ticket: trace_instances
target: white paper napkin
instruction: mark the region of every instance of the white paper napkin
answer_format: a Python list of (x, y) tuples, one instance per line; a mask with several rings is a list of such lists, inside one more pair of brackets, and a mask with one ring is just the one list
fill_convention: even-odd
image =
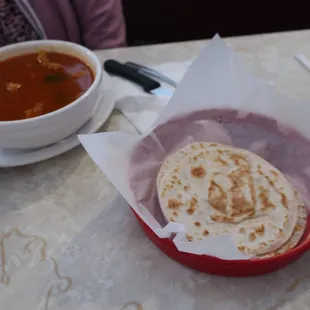
[[(140, 133), (146, 132), (155, 121), (165, 105), (167, 104), (170, 98), (168, 97), (160, 97), (147, 94), (138, 86), (121, 78), (113, 77), (116, 85), (116, 97), (117, 101), (116, 106), (138, 131)], [(181, 80), (184, 74), (192, 61), (180, 63), (167, 63), (151, 67), (168, 76), (177, 82)], [(166, 84), (162, 83), (163, 87), (173, 89), (172, 87)]]

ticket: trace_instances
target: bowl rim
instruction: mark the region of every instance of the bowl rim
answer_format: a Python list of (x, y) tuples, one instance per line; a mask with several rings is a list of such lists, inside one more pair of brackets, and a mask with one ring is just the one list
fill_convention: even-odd
[[(94, 52), (87, 48), (79, 44), (67, 41), (55, 40), (39, 40), (35, 41), (29, 41), (12, 44), (1, 48), (0, 51), (0, 55), (4, 52), (21, 48), (25, 46), (29, 46), (47, 48), (50, 46), (62, 47), (71, 47), (74, 55), (74, 51), (78, 50), (85, 54), (85, 58), (91, 59), (95, 65), (96, 72), (93, 72), (94, 76), (94, 80), (88, 89), (79, 97), (75, 100), (61, 108), (51, 112), (38, 116), (26, 119), (5, 121), (0, 121), (0, 126), (5, 127), (10, 126), (16, 124), (20, 125), (32, 123), (36, 121), (41, 120), (47, 119), (64, 112), (79, 104), (95, 90), (100, 84), (102, 79), (102, 75), (101, 64), (98, 58)], [(75, 57), (80, 58), (79, 55)], [(66, 52), (63, 53), (66, 54)], [(20, 54), (23, 55), (23, 53)]]

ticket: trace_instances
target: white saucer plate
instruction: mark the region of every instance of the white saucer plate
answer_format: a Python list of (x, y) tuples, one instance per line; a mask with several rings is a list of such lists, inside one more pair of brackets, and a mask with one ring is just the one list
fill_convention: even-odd
[(81, 134), (86, 134), (93, 133), (100, 129), (106, 121), (107, 121), (113, 110), (115, 105), (115, 87), (110, 77), (104, 74), (103, 77), (101, 87), (102, 89), (100, 98), (98, 100), (98, 105), (96, 110), (92, 119), (88, 122), (74, 134), (63, 140), (49, 146), (43, 148), (31, 150), (16, 150), (0, 149), (0, 168), (9, 167), (16, 167), (35, 163), (52, 158), (68, 151), (79, 145), (80, 142), (77, 136)]

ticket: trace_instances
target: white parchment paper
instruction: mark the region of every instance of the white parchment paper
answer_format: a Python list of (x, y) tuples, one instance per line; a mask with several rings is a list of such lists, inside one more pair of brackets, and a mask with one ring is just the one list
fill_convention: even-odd
[[(197, 111), (212, 109), (232, 109), (241, 110), (239, 117), (247, 116), (247, 112), (259, 113), (277, 119), (281, 128), (286, 132), (288, 127), (294, 128), (306, 137), (310, 138), (310, 128), (308, 118), (310, 110), (310, 104), (285, 98), (281, 96), (267, 83), (252, 76), (237, 55), (225, 45), (224, 41), (216, 36), (205, 48), (196, 59), (185, 74), (174, 95), (152, 128), (146, 135), (151, 136), (154, 140), (158, 139), (154, 130), (158, 126), (163, 124), (181, 115), (185, 115)], [(151, 208), (146, 208), (142, 199), (136, 199), (146, 192), (141, 179), (141, 186), (138, 193), (132, 191), (129, 180), (129, 174), (132, 151), (141, 140), (141, 136), (121, 133), (101, 133), (97, 134), (80, 136), (81, 142), (91, 157), (106, 175), (130, 205), (152, 230), (161, 238), (171, 237), (172, 232), (176, 234), (174, 242), (180, 251), (198, 254), (207, 254), (226, 259), (245, 259), (249, 258), (238, 251), (229, 236), (222, 236), (210, 237), (198, 242), (186, 242), (184, 237), (186, 233), (184, 226), (177, 223), (170, 223), (165, 225), (159, 220), (158, 211)], [(211, 128), (204, 123), (191, 124), (198, 134)], [(184, 138), (180, 146), (197, 139), (197, 133)], [(263, 148), (263, 145), (253, 145), (256, 149)], [(162, 141), (158, 140), (159, 149)], [(207, 125), (216, 126), (213, 122)]]

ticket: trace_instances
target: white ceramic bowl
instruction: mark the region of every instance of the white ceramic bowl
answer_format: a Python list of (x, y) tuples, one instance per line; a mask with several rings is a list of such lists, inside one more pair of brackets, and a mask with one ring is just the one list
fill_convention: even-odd
[(0, 148), (19, 149), (26, 149), (43, 147), (59, 141), (73, 134), (91, 118), (95, 110), (100, 93), (100, 84), (102, 77), (102, 66), (97, 57), (93, 52), (82, 46), (70, 42), (49, 40), (42, 40), (40, 41), (32, 41), (10, 45), (0, 49), (0, 61), (16, 56), (36, 52), (42, 49), (52, 52), (59, 52), (75, 56), (87, 63), (93, 72), (94, 76), (94, 80), (91, 86), (83, 95), (73, 102), (66, 106), (53, 112), (41, 116), (23, 120), (11, 121), (0, 121)]

